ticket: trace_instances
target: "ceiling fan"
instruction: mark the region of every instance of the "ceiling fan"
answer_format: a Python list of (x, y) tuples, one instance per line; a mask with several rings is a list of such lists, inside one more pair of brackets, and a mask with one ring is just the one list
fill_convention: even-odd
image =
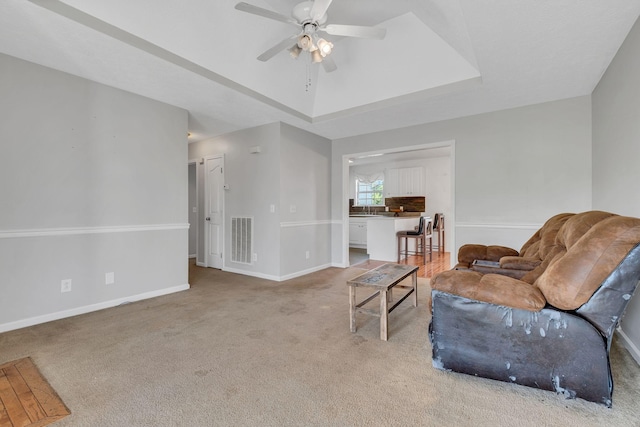
[[(302, 51), (309, 52), (312, 62), (322, 64), (326, 72), (333, 72), (337, 67), (330, 55), (334, 45), (317, 34), (321, 32), (331, 35), (362, 38), (383, 39), (386, 34), (386, 29), (366, 26), (331, 24), (325, 25), (327, 21), (327, 11), (333, 0), (316, 0), (314, 1), (304, 1), (294, 6), (290, 17), (244, 2), (237, 3), (235, 7), (238, 10), (293, 25), (301, 30), (277, 44), (257, 57), (261, 61), (267, 61), (283, 50), (288, 49), (292, 57), (297, 58)], [(291, 44), (295, 38), (295, 44)]]

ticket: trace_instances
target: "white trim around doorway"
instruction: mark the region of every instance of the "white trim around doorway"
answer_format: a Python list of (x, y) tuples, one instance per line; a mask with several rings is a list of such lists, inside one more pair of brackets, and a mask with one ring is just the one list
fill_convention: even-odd
[[(345, 201), (349, 199), (349, 158), (356, 157), (362, 157), (381, 153), (386, 154), (427, 149), (433, 149), (443, 147), (450, 147), (450, 160), (451, 208), (447, 220), (447, 230), (448, 246), (453, 254), (456, 249), (455, 242), (455, 231), (456, 227), (455, 220), (455, 140), (448, 140), (439, 142), (399, 147), (390, 148), (364, 152), (347, 153), (342, 155), (342, 241), (341, 245), (343, 249), (342, 265), (349, 266), (349, 206)], [(455, 263), (454, 257), (451, 257), (451, 268)]]

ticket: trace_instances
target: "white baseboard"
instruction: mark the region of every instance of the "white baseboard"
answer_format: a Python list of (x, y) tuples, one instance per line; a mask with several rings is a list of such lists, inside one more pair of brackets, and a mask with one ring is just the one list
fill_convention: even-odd
[(340, 263), (332, 262), (330, 266), (332, 267), (341, 268), (345, 268), (349, 267), (349, 266), (343, 263)]
[(190, 254), (189, 257), (189, 259), (196, 258), (197, 256), (197, 254)]
[(185, 284), (177, 286), (125, 297), (62, 311), (2, 324), (0, 324), (0, 333), (23, 328), (52, 321), (87, 313), (117, 306), (124, 303), (138, 301), (152, 298), (190, 289), (190, 284)]
[(202, 267), (208, 267), (205, 264), (205, 263), (197, 261), (196, 260), (196, 265)]
[(325, 264), (323, 265), (317, 266), (312, 268), (293, 273), (283, 276), (280, 277), (280, 281), (290, 280), (291, 279), (299, 277), (318, 271), (331, 267), (331, 264)]
[(226, 267), (223, 268), (223, 271), (254, 277), (256, 277), (279, 282), (288, 280), (309, 274), (318, 271), (328, 268), (332, 266), (331, 264), (327, 264), (318, 266), (305, 270), (300, 271), (282, 276), (269, 275), (257, 272), (249, 271)]
[(279, 277), (277, 276), (264, 274), (262, 273), (256, 272), (226, 267), (222, 267), (222, 271), (259, 278), (275, 281), (280, 281)]
[(636, 362), (640, 365), (640, 350), (630, 339), (619, 326), (616, 331), (618, 332), (618, 336), (622, 339), (624, 347), (627, 349)]

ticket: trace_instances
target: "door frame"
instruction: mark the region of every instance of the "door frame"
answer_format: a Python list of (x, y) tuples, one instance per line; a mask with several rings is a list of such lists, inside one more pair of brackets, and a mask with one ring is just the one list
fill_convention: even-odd
[[(188, 169), (191, 165), (195, 165), (195, 199), (196, 215), (195, 224), (188, 223), (190, 227), (195, 227), (195, 244), (196, 248), (195, 250), (196, 254), (195, 259), (197, 264), (199, 247), (200, 235), (200, 211), (199, 194), (199, 190), (200, 184), (198, 178), (198, 168), (200, 159), (189, 159), (187, 165)], [(191, 214), (192, 207), (188, 199), (188, 204), (189, 214)], [(192, 254), (188, 254), (189, 256)]]
[(225, 264), (225, 247), (226, 235), (225, 231), (226, 215), (226, 195), (224, 191), (225, 173), (225, 157), (223, 153), (218, 155), (212, 155), (203, 158), (202, 166), (203, 170), (202, 176), (203, 178), (204, 199), (203, 214), (201, 221), (198, 221), (203, 225), (201, 236), (204, 240), (203, 267), (210, 267), (208, 262), (209, 244), (209, 240), (207, 235), (208, 231), (205, 217), (207, 213), (206, 211), (208, 204), (208, 187), (209, 185), (206, 172), (206, 164), (208, 160), (221, 159), (223, 184), (222, 187), (222, 210), (221, 217), (222, 217), (220, 233), (221, 233), (221, 241), (222, 261), (221, 270), (224, 270)]

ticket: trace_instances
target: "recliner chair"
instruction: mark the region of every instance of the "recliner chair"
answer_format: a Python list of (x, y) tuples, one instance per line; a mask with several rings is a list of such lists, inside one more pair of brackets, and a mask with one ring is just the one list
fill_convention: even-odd
[(570, 398), (581, 398), (608, 406), (612, 405), (613, 382), (609, 362), (609, 352), (613, 333), (640, 279), (640, 219), (620, 216), (601, 211), (591, 211), (555, 219), (562, 223), (552, 239), (543, 232), (537, 241), (540, 264), (531, 271), (532, 283), (501, 274), (486, 274), (471, 270), (450, 270), (432, 277), (432, 319), (429, 329), (434, 367), (554, 391)]

